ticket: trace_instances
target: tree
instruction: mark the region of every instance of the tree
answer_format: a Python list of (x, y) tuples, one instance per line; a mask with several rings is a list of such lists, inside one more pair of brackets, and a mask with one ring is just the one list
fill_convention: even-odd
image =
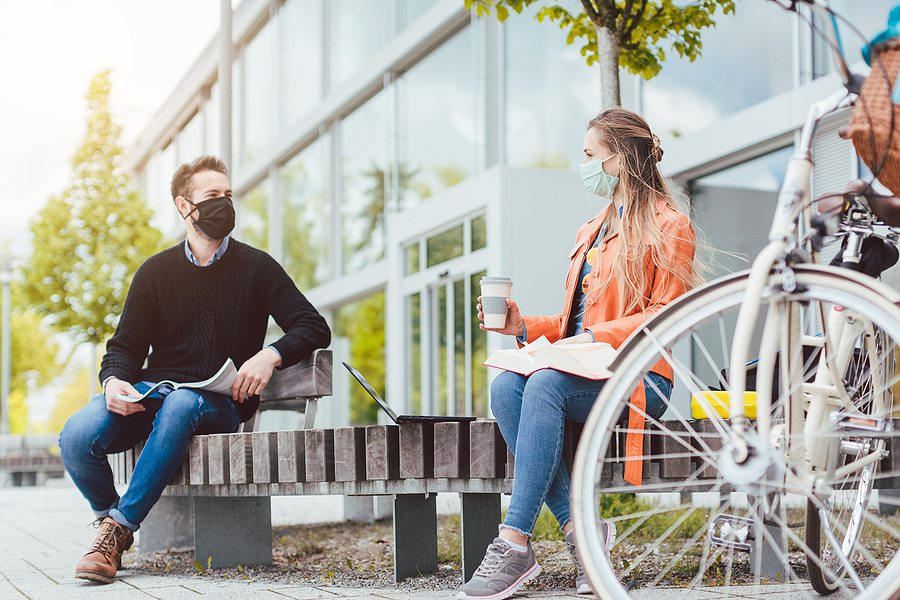
[(90, 110), (85, 138), (73, 159), (73, 171), (69, 187), (61, 194), (51, 198), (32, 223), (33, 252), (24, 271), (26, 297), (31, 305), (55, 330), (69, 334), (78, 342), (90, 342), (94, 349), (114, 332), (127, 292), (136, 269), (146, 258), (161, 249), (162, 234), (149, 224), (152, 212), (136, 191), (131, 190), (129, 178), (123, 167), (123, 156), (119, 141), (121, 129), (112, 119), (109, 104), (110, 83), (109, 71), (103, 71), (92, 81), (87, 98)]
[[(601, 70), (601, 103), (603, 109), (620, 105), (618, 69), (620, 65), (648, 80), (658, 74), (666, 57), (666, 45), (674, 48), (680, 56), (693, 61), (702, 54), (701, 29), (715, 26), (713, 16), (720, 7), (725, 15), (735, 11), (735, 0), (695, 0), (683, 6), (678, 6), (674, 0), (581, 0), (582, 11), (572, 11), (551, 0), (465, 0), (466, 9), (474, 6), (478, 15), (490, 14), (492, 6), (496, 11), (498, 20), (503, 21), (509, 16), (510, 7), (518, 13), (536, 1), (542, 4), (535, 17), (542, 22), (546, 18), (558, 22), (561, 29), (568, 30), (567, 44), (572, 44), (577, 39), (585, 40), (580, 52), (589, 66), (598, 63)], [(672, 40), (670, 44), (661, 43)]]
[(57, 362), (59, 347), (41, 321), (41, 317), (22, 303), (16, 301), (21, 295), (21, 289), (14, 283), (12, 293), (13, 300), (10, 321), (11, 360), (10, 365), (10, 433), (25, 433), (28, 429), (28, 413), (25, 399), (31, 390), (28, 383), (33, 382), (36, 388), (47, 384), (62, 372), (62, 365)]

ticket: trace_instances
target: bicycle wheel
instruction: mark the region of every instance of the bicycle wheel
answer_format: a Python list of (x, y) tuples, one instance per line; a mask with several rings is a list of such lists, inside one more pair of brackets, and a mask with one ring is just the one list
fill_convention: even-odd
[[(840, 548), (836, 549), (824, 535), (819, 508), (811, 501), (807, 502), (806, 541), (812, 554), (807, 562), (810, 582), (816, 591), (824, 595), (837, 591), (839, 581), (844, 575), (846, 562), (852, 562), (852, 551), (856, 548), (865, 524), (862, 517), (871, 496), (876, 465), (872, 463), (833, 482), (834, 496), (830, 513), (832, 530), (839, 534), (836, 538)], [(893, 398), (891, 387), (894, 375), (894, 362), (881, 360), (886, 351), (886, 336), (882, 330), (860, 323), (860, 335), (844, 375), (849, 395), (858, 411), (866, 415), (876, 415), (884, 411), (884, 407), (891, 405)], [(866, 436), (857, 437), (841, 436), (843, 451), (840, 456), (840, 466), (851, 464), (874, 450), (866, 445), (874, 441)], [(875, 444), (884, 444), (874, 439)]]
[[(895, 488), (894, 477), (900, 478), (900, 449), (893, 429), (867, 431), (858, 417), (866, 398), (880, 397), (887, 405), (869, 409), (870, 424), (892, 427), (893, 405), (886, 390), (894, 384), (893, 361), (900, 334), (900, 294), (868, 278), (826, 267), (806, 266), (794, 270), (796, 285), (790, 293), (783, 289), (780, 275), (774, 275), (764, 295), (759, 322), (751, 340), (752, 356), (757, 355), (765, 327), (776, 333), (776, 352), (763, 353), (773, 359), (747, 371), (747, 413), (754, 420), (753, 399), (771, 389), (771, 412), (750, 422), (753, 455), (745, 465), (734, 465), (729, 448), (732, 427), (725, 408), (717, 413), (715, 390), (727, 390), (729, 357), (737, 313), (746, 295), (747, 272), (723, 278), (691, 292), (656, 315), (623, 346), (584, 429), (573, 469), (573, 514), (579, 552), (595, 592), (602, 598), (638, 597), (648, 589), (677, 586), (685, 597), (708, 597), (711, 590), (753, 599), (778, 590), (772, 584), (809, 590), (808, 559), (829, 575), (833, 587), (851, 597), (886, 600), (900, 587), (900, 561), (891, 562), (900, 544), (900, 523), (896, 517), (869, 510), (870, 489)], [(841, 378), (842, 408), (811, 436), (831, 462), (824, 461), (812, 473), (803, 434), (804, 415), (789, 409), (802, 401), (821, 352), (812, 341), (823, 313), (834, 305), (845, 307), (846, 315), (881, 331), (882, 346), (863, 368), (849, 369), (856, 379)], [(643, 481), (639, 488), (624, 481), (629, 431), (622, 418), (632, 406), (630, 398), (637, 385), (661, 358), (674, 367), (674, 392), (667, 412), (660, 421), (649, 419), (643, 437)], [(841, 481), (862, 496), (857, 513), (861, 525), (850, 550), (840, 553), (853, 562), (844, 579), (821, 559), (823, 545), (812, 548), (804, 538), (807, 502), (818, 509), (820, 532), (832, 549), (848, 537)], [(865, 465), (843, 469), (853, 445), (884, 449), (866, 457), (873, 466), (869, 484), (863, 485)], [(607, 553), (599, 526), (604, 518), (615, 523), (618, 534), (614, 547)], [(847, 341), (843, 356), (860, 357), (856, 341)], [(837, 419), (843, 414), (856, 418), (856, 422)]]

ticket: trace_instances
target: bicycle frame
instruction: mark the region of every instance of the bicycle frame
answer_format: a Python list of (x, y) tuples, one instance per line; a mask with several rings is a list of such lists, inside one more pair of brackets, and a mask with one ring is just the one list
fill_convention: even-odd
[[(793, 279), (788, 257), (803, 252), (815, 263), (816, 253), (807, 247), (812, 213), (810, 178), (813, 166), (812, 148), (819, 122), (827, 115), (852, 105), (854, 96), (843, 90), (813, 105), (809, 111), (793, 155), (788, 164), (784, 183), (779, 194), (767, 245), (753, 262), (748, 285), (748, 301), (739, 312), (732, 349), (730, 366), (731, 384), (729, 413), (733, 426), (731, 439), (735, 461), (740, 464), (747, 460), (749, 453), (746, 437), (749, 423), (744, 410), (745, 377), (749, 360), (749, 338), (757, 323), (763, 293), (767, 286), (772, 269), (776, 268), (785, 274), (785, 291), (792, 291)], [(854, 77), (839, 52), (840, 44), (835, 23), (827, 11), (827, 4), (821, 0), (806, 0), (809, 7), (823, 18), (828, 27), (826, 32), (835, 49), (834, 61), (846, 86)], [(772, 346), (776, 338), (773, 325), (767, 326), (760, 351), (760, 376), (772, 376), (774, 369), (774, 357), (779, 349)], [(762, 415), (758, 424), (758, 430), (763, 440), (768, 440), (770, 425), (771, 395), (765, 391), (757, 397), (757, 414)], [(803, 411), (795, 410), (790, 417), (797, 426)], [(800, 342), (799, 332), (791, 332), (790, 340)]]

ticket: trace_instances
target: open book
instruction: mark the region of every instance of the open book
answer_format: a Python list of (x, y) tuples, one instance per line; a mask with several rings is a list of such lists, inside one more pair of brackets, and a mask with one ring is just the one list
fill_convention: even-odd
[(550, 343), (544, 335), (533, 342), (519, 349), (495, 350), (483, 364), (484, 365), (514, 372), (527, 376), (541, 369), (551, 368), (593, 380), (606, 379), (612, 375), (608, 368), (617, 353), (609, 343), (595, 343), (556, 345)]
[(237, 370), (234, 365), (233, 361), (229, 358), (214, 376), (204, 381), (183, 383), (175, 382), (169, 380), (165, 380), (158, 382), (154, 385), (145, 393), (138, 397), (118, 395), (114, 398), (129, 402), (138, 402), (155, 392), (162, 386), (167, 386), (175, 390), (182, 388), (200, 389), (214, 392), (230, 396), (232, 392), (232, 386), (237, 374)]

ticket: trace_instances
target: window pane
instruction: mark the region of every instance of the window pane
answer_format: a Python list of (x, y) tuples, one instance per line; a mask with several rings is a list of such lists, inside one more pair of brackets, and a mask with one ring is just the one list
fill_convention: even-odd
[(468, 299), (465, 293), (465, 279), (453, 282), (454, 311), (453, 342), (454, 357), (453, 368), (455, 381), (454, 390), (453, 414), (460, 415), (466, 415), (465, 399), (466, 395), (466, 380), (465, 373), (466, 369), (465, 352), (465, 329), (466, 323), (465, 312), (466, 304)]
[(701, 129), (724, 117), (792, 88), (793, 20), (788, 13), (772, 2), (739, 2), (734, 14), (724, 15), (719, 10), (714, 17), (717, 26), (702, 30), (702, 56), (692, 63), (679, 57), (674, 49), (668, 52), (660, 74), (643, 84), (643, 112), (652, 129), (660, 135), (676, 136)]
[(436, 415), (446, 415), (448, 382), (446, 365), (447, 365), (447, 286), (443, 284), (435, 290), (436, 296), (436, 316), (434, 320), (437, 330), (433, 338), (438, 343), (435, 355), (437, 361), (432, 370), (436, 375), (436, 389), (433, 409)]
[(303, 291), (314, 287), (328, 280), (328, 233), (330, 229), (330, 211), (328, 177), (328, 137), (316, 141), (285, 164), (281, 171), (284, 194), (283, 223), (283, 263), (286, 271)]
[(321, 2), (317, 0), (289, 0), (284, 4), (283, 13), (286, 34), (283, 43), (284, 58), (282, 63), (285, 94), (285, 107), (288, 127), (296, 123), (312, 108), (318, 103), (322, 95), (322, 19)]
[(398, 0), (399, 20), (399, 25), (400, 31), (404, 29), (437, 2), (437, 0)]
[(204, 113), (206, 137), (205, 144), (204, 153), (219, 156), (221, 155), (220, 142), (220, 95), (218, 82), (211, 86), (209, 98), (204, 106)]
[(178, 152), (178, 161), (183, 164), (191, 161), (203, 154), (202, 125), (202, 120), (198, 114), (195, 114), (179, 133), (177, 142)]
[(421, 364), (421, 293), (416, 293), (407, 297), (407, 342), (406, 346), (407, 352), (407, 371), (408, 375), (407, 392), (411, 414), (421, 414), (421, 377), (422, 373)]
[(240, 212), (237, 219), (240, 224), (240, 237), (242, 241), (256, 248), (266, 251), (268, 250), (268, 181), (264, 180), (242, 197), (238, 208)]
[(506, 148), (508, 164), (512, 166), (564, 169), (576, 169), (582, 161), (583, 143), (587, 122), (599, 112), (600, 100), (599, 68), (587, 66), (577, 43), (570, 46), (566, 44), (567, 33), (550, 22), (539, 23), (533, 17), (539, 7), (537, 2), (519, 14), (512, 14), (504, 24), (504, 34), (506, 42), (507, 84)]
[(716, 256), (716, 276), (746, 268), (766, 243), (774, 212), (778, 194), (792, 150), (790, 146), (698, 179), (693, 182), (692, 208), (700, 227), (705, 233), (709, 243), (716, 250), (739, 254), (741, 258), (718, 252)]
[(343, 268), (345, 273), (353, 272), (371, 263), (383, 258), (385, 245), (383, 220), (385, 193), (384, 174), (385, 155), (384, 122), (384, 94), (379, 93), (340, 122), (340, 131), (342, 166), (342, 196)]
[[(385, 366), (384, 321), (385, 313), (384, 304), (385, 294), (380, 292), (365, 298), (342, 305), (334, 311), (334, 332), (336, 337), (343, 337), (350, 340), (350, 364), (359, 370), (380, 394), (385, 395), (386, 383)], [(376, 424), (379, 408), (365, 390), (360, 385), (350, 385), (350, 417), (352, 425), (361, 425)]]
[(471, 49), (471, 27), (467, 27), (404, 74), (399, 81), (399, 120), (401, 207), (406, 208), (416, 205), (422, 200), (461, 181), (471, 174), (474, 160), (474, 106)]
[(407, 248), (406, 257), (407, 255), (407, 265), (406, 274), (411, 274), (419, 271), (419, 256), (420, 258), (419, 244), (417, 243)]
[(171, 193), (171, 180), (178, 166), (175, 144), (171, 144), (163, 150), (155, 154), (148, 168), (148, 203), (154, 211), (153, 224), (167, 236), (176, 237), (182, 237), (185, 232), (183, 220), (174, 205)]
[(330, 31), (329, 56), (330, 88), (334, 89), (354, 74), (380, 49), (384, 46), (390, 36), (389, 23), (389, 14), (390, 0), (328, 0)]
[(473, 219), (471, 223), (471, 251), (475, 251), (486, 247), (486, 214)]
[(242, 126), (244, 122), (244, 117), (242, 113), (243, 105), (241, 100), (242, 96), (241, 90), (242, 86), (241, 76), (242, 70), (242, 58), (238, 56), (233, 63), (232, 76), (232, 159), (235, 165), (239, 165), (243, 164), (244, 155), (243, 150), (243, 131)]
[(426, 252), (427, 268), (443, 262), (463, 255), (463, 225), (458, 226), (428, 239), (426, 243)]
[(487, 372), (488, 368), (482, 365), (488, 356), (487, 347), (487, 332), (479, 328), (480, 322), (475, 309), (477, 298), (480, 293), (480, 279), (486, 275), (486, 271), (481, 271), (470, 276), (470, 283), (471, 297), (469, 301), (471, 308), (470, 328), (471, 334), (471, 359), (473, 416), (488, 417), (488, 399)]
[(246, 104), (243, 113), (246, 120), (245, 161), (250, 161), (261, 154), (270, 144), (272, 136), (272, 117), (273, 113), (272, 92), (273, 87), (272, 68), (272, 36), (274, 29), (274, 24), (270, 22), (247, 45), (244, 52), (245, 66), (245, 91), (244, 96)]

